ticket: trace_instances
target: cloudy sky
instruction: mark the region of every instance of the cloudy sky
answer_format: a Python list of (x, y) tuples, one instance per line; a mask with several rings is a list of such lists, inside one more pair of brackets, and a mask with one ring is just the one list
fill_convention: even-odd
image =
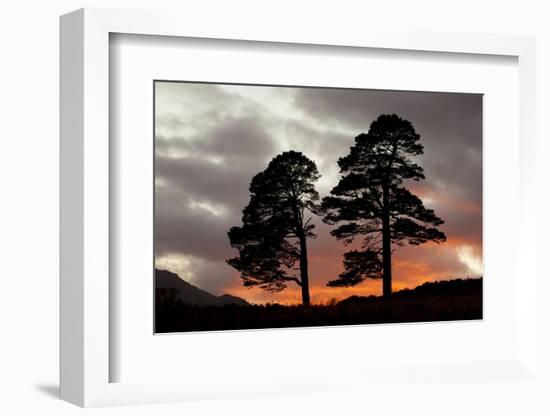
[[(357, 135), (368, 130), (371, 122), (382, 113), (394, 113), (410, 121), (421, 136), (424, 152), (418, 162), (425, 168), (426, 181), (413, 183), (410, 187), (445, 223), (441, 228), (447, 235), (447, 243), (397, 248), (393, 257), (393, 290), (417, 285), (425, 281), (482, 275), (482, 96), (474, 94), (466, 94), (276, 87), (155, 82), (155, 167), (156, 187), (155, 235), (156, 267), (171, 270), (193, 284), (214, 294), (230, 293), (258, 303), (274, 301), (285, 303), (300, 303), (300, 290), (295, 285), (277, 294), (243, 287), (238, 273), (224, 262), (238, 253), (229, 244), (227, 232), (232, 225), (241, 225), (242, 210), (249, 201), (248, 187), (252, 177), (264, 169), (275, 155), (290, 149), (302, 152), (316, 163), (322, 176), (316, 186), (322, 197), (338, 182), (337, 158), (347, 154)], [(381, 294), (381, 280), (368, 280), (353, 288), (327, 288), (326, 282), (335, 278), (342, 270), (342, 255), (346, 248), (329, 234), (330, 228), (316, 219), (318, 239), (308, 241), (312, 302), (323, 302), (356, 294)]]

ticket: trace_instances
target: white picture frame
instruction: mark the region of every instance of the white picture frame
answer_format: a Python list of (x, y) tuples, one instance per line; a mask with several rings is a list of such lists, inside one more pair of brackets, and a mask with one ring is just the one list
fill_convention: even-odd
[[(479, 384), (484, 380), (503, 380), (520, 383), (529, 380), (536, 389), (540, 375), (537, 369), (536, 285), (537, 275), (534, 245), (536, 228), (534, 186), (535, 150), (535, 42), (533, 38), (503, 35), (364, 30), (328, 34), (321, 30), (302, 31), (283, 29), (277, 24), (237, 29), (222, 20), (211, 26), (194, 21), (192, 17), (171, 14), (100, 9), (83, 9), (61, 17), (61, 271), (60, 352), (61, 398), (82, 407), (178, 401), (204, 398), (233, 397), (290, 393), (336, 391), (370, 385), (377, 379), (389, 384), (393, 378), (402, 379), (405, 374), (426, 385), (441, 381)], [(326, 371), (327, 377), (320, 379), (318, 374), (305, 373), (291, 381), (281, 373), (261, 382), (247, 381), (245, 375), (229, 385), (191, 373), (187, 380), (131, 383), (110, 381), (109, 367), (115, 358), (110, 349), (110, 319), (109, 274), (110, 197), (109, 116), (109, 36), (113, 33), (302, 44), (466, 54), (503, 55), (517, 58), (519, 69), (520, 204), (521, 220), (517, 253), (523, 276), (517, 295), (519, 342), (517, 355), (507, 360), (455, 364), (423, 365), (407, 369), (369, 368), (368, 371), (343, 369)]]

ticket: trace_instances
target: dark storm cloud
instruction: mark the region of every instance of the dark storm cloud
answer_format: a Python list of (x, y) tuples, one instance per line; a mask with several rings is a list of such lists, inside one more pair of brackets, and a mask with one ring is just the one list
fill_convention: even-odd
[(161, 136), (157, 137), (157, 148), (161, 148), (160, 154), (172, 151), (178, 154), (185, 154), (189, 156), (175, 157), (157, 155), (155, 161), (155, 169), (158, 182), (156, 200), (157, 253), (172, 252), (187, 253), (211, 258), (229, 252), (226, 235), (229, 224), (236, 224), (240, 219), (242, 207), (246, 204), (251, 172), (261, 171), (274, 152), (271, 139), (262, 128), (257, 119), (247, 117), (225, 121), (217, 127), (211, 128), (201, 136), (188, 141), (179, 140), (174, 143), (167, 143)]
[(295, 105), (313, 120), (335, 126), (343, 126), (357, 134), (368, 131), (371, 122), (380, 114), (396, 114), (412, 122), (425, 148), (425, 153), (420, 159), (430, 185), (449, 188), (459, 197), (481, 202), (481, 130), (482, 116), (481, 107), (482, 97), (478, 94), (456, 94), (421, 92), (314, 89), (300, 89), (295, 96)]
[[(248, 184), (250, 180), (249, 172), (238, 165), (231, 163), (215, 163), (190, 157), (175, 158), (157, 157), (156, 162), (157, 174), (162, 183), (173, 188), (186, 196), (190, 202), (212, 204), (222, 204), (226, 210), (231, 211), (246, 199)], [(159, 195), (159, 200), (162, 200), (163, 195)]]
[[(209, 129), (201, 135), (188, 140), (167, 140), (161, 136), (157, 136), (156, 177), (163, 182), (179, 189), (189, 197), (198, 201), (224, 204), (230, 210), (242, 203), (250, 180), (250, 172), (259, 171), (272, 156), (274, 151), (271, 137), (266, 132), (257, 119), (248, 117), (231, 120), (226, 120), (218, 126)], [(177, 157), (163, 156), (171, 152), (181, 156)]]

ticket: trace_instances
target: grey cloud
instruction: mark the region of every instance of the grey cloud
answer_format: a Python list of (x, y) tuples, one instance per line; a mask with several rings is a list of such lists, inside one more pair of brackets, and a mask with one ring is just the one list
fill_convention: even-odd
[(216, 295), (221, 295), (228, 292), (226, 288), (234, 286), (235, 281), (239, 279), (236, 271), (224, 262), (215, 261), (201, 262), (200, 265), (194, 272), (194, 279), (200, 287)]
[[(227, 108), (235, 109), (239, 97), (233, 94), (231, 102), (226, 101), (228, 95), (215, 86), (184, 84), (188, 89), (174, 83), (175, 88), (164, 92), (168, 95), (177, 95), (173, 100), (165, 97), (162, 101), (182, 106), (181, 115), (167, 115), (161, 111), (157, 120), (157, 131), (171, 132), (167, 136), (157, 133), (155, 139), (155, 174), (157, 180), (155, 202), (155, 231), (156, 255), (179, 254), (192, 255), (204, 262), (217, 262), (223, 265), (225, 259), (234, 254), (228, 244), (227, 233), (230, 227), (240, 222), (241, 211), (247, 202), (251, 173), (261, 171), (274, 154), (274, 140), (266, 131), (262, 123), (262, 117), (254, 114), (250, 107), (245, 113), (228, 114)], [(192, 118), (183, 110), (191, 98), (200, 102), (199, 116)], [(207, 106), (203, 100), (207, 96), (209, 90), (216, 99), (209, 97)], [(179, 134), (179, 130), (192, 131), (186, 135)], [(239, 103), (245, 108), (250, 106), (246, 103)], [(210, 122), (203, 122), (204, 117)], [(184, 96), (178, 101), (180, 95)]]
[(330, 123), (335, 126), (345, 126), (357, 134), (368, 131), (370, 124), (380, 113), (395, 113), (412, 122), (425, 148), (425, 153), (420, 159), (430, 185), (437, 181), (453, 188), (453, 192), (461, 192), (460, 196), (481, 203), (481, 157), (482, 96), (478, 94), (458, 94), (419, 92), (320, 89), (301, 89), (295, 97), (296, 105), (310, 117), (318, 122)]

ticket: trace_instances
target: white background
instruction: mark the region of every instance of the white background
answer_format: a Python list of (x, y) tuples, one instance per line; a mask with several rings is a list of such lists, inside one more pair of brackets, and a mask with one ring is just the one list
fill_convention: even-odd
[[(0, 14), (1, 64), (0, 110), (2, 125), (0, 156), (0, 174), (3, 198), (0, 207), (0, 259), (2, 263), (0, 298), (2, 325), (2, 341), (0, 345), (0, 411), (4, 414), (74, 414), (83, 410), (57, 400), (58, 348), (58, 15), (80, 7), (87, 6), (175, 10), (194, 14), (207, 25), (214, 16), (232, 19), (238, 26), (240, 19), (270, 20), (296, 26), (321, 25), (329, 31), (338, 30), (338, 26), (381, 24), (404, 27), (429, 27), (433, 29), (538, 35), (538, 125), (540, 138), (550, 137), (550, 130), (545, 122), (545, 115), (550, 113), (550, 27), (544, 1), (463, 1), (459, 2), (421, 1), (348, 2), (244, 1), (197, 2), (181, 1), (53, 1), (22, 1), (5, 3)], [(503, 382), (488, 393), (480, 394), (475, 385), (456, 384), (456, 401), (441, 403), (437, 398), (448, 386), (432, 386), (428, 389), (412, 388), (395, 399), (383, 402), (368, 392), (226, 401), (94, 410), (101, 414), (149, 414), (153, 412), (172, 414), (307, 414), (361, 413), (392, 414), (406, 410), (408, 414), (423, 414), (427, 408), (449, 414), (481, 413), (502, 414), (544, 414), (535, 397), (539, 393)], [(550, 150), (547, 142), (539, 140), (540, 213), (544, 214), (548, 201), (548, 175), (543, 165), (547, 165), (545, 154)], [(548, 232), (548, 220), (540, 214), (540, 236)], [(548, 245), (539, 241), (540, 259), (548, 256)], [(548, 294), (549, 283), (543, 280), (537, 291)], [(548, 317), (549, 307), (540, 301), (540, 313)], [(549, 351), (547, 326), (543, 336), (545, 351)], [(542, 364), (548, 365), (544, 355)]]

